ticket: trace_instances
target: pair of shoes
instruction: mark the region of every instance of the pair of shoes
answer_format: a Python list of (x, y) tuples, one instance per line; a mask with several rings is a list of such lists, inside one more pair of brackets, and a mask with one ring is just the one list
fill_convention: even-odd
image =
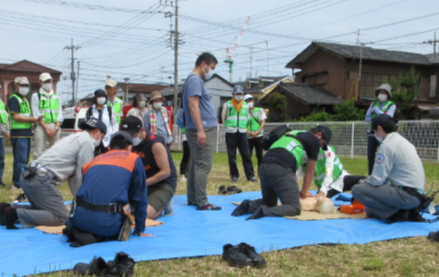
[(15, 184), (14, 184), (11, 186), (12, 190), (20, 190), (21, 188), (19, 185)]
[(231, 180), (233, 182), (238, 182), (238, 177), (232, 177)]
[(172, 197), (168, 204), (164, 210), (164, 215), (172, 215), (173, 213), (173, 199)]
[(227, 188), (224, 186), (220, 186), (218, 191), (220, 194), (235, 193), (240, 193), (243, 191), (235, 186), (228, 186)]
[(180, 178), (180, 182), (187, 182), (187, 179), (183, 173)]
[(234, 246), (230, 244), (223, 245), (223, 251), (222, 258), (228, 262), (230, 266), (236, 266), (240, 267), (249, 266), (264, 266), (266, 263), (265, 259), (256, 252), (254, 247), (253, 247), (243, 242), (238, 245)]
[(13, 201), (13, 203), (19, 203), (24, 202), (27, 198), (25, 194), (23, 193), (22, 193), (18, 195), (16, 199), (16, 200)]
[(209, 204), (207, 204), (203, 206), (199, 206), (198, 205), (197, 210), (221, 210), (221, 207), (220, 206), (216, 206), (208, 203)]
[(223, 185), (221, 186), (220, 186), (218, 191), (220, 195), (221, 194), (227, 194), (228, 192), (228, 191), (224, 185)]
[(6, 185), (1, 179), (0, 181), (0, 186), (1, 186), (5, 187)]
[(248, 181), (251, 182), (258, 182), (258, 180), (254, 177), (250, 177), (252, 178), (248, 178)]
[(93, 275), (109, 277), (128, 277), (132, 276), (134, 269), (135, 261), (131, 258), (126, 253), (120, 252), (116, 254), (115, 260), (106, 262), (100, 257), (94, 257), (89, 264), (83, 263), (77, 263), (73, 269), (73, 273), (77, 273), (89, 276)]

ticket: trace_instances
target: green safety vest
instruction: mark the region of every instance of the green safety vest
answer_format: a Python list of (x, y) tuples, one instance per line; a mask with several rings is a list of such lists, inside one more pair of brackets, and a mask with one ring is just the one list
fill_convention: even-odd
[[(382, 107), (381, 111), (383, 111), (386, 115), (387, 113), (387, 112), (391, 105), (395, 103), (391, 101), (387, 101), (383, 107)], [(381, 102), (378, 101), (374, 102), (374, 103), (372, 107), (379, 107), (380, 103)], [(371, 113), (371, 118), (373, 118), (378, 115), (374, 112)], [(372, 125), (370, 122), (370, 126), (372, 129)]]
[(247, 102), (243, 101), (243, 104), (240, 110), (240, 112), (237, 112), (237, 111), (233, 104), (231, 100), (228, 100), (226, 108), (227, 110), (225, 122), (226, 133), (235, 133), (239, 131), (241, 133), (246, 133), (247, 124), (248, 120), (248, 106)]
[[(316, 186), (320, 189), (322, 185), (324, 179), (326, 175), (326, 162), (324, 152), (322, 148), (320, 148), (319, 151), (318, 158), (316, 162), (315, 171), (314, 182)], [(332, 181), (334, 181), (341, 176), (342, 172), (343, 172), (344, 168), (338, 156), (335, 156), (334, 162), (332, 170)], [(336, 150), (334, 146), (327, 146), (332, 149), (335, 154)]]
[[(249, 117), (247, 125), (247, 129), (251, 132), (256, 131), (260, 129), (261, 125), (259, 122), (259, 112), (261, 108), (257, 107), (255, 107), (252, 112), (249, 109)], [(261, 130), (260, 134), (257, 136), (261, 136), (264, 134), (264, 130)], [(250, 138), (252, 137), (248, 135), (249, 139)]]
[(123, 116), (122, 109), (123, 111), (123, 102), (120, 98), (116, 97), (115, 98), (113, 103), (112, 104), (110, 99), (107, 103), (107, 106), (111, 106), (115, 115), (116, 119), (119, 125), (121, 121), (121, 117)]
[(291, 135), (296, 136), (300, 133), (306, 132), (304, 131), (292, 131), (284, 135), (278, 140), (272, 144), (272, 146), (268, 149), (280, 148), (284, 148), (294, 156), (296, 160), (296, 171), (302, 166), (304, 162), (305, 152), (303, 145), (295, 138), (287, 135)]
[(5, 108), (5, 106), (3, 102), (4, 101), (0, 101), (0, 123), (5, 124), (7, 124), (7, 120), (9, 120), (7, 118), (8, 114)]
[(181, 128), (181, 133), (184, 134), (186, 133), (186, 128)]
[(46, 123), (56, 123), (58, 118), (59, 111), (60, 105), (58, 96), (54, 94), (49, 97), (45, 96), (47, 95), (40, 94), (39, 95), (40, 100), (39, 103), (40, 112), (43, 116), (43, 121)]
[[(30, 105), (26, 98), (23, 97), (23, 99), (18, 96), (18, 95), (14, 93), (11, 97), (12, 98), (13, 97), (17, 98), (18, 101), (20, 106), (20, 110), (19, 115), (25, 117), (30, 117), (31, 115), (31, 110)], [(20, 122), (13, 120), (13, 117), (11, 112), (10, 114), (11, 126), (11, 130), (14, 129), (29, 129), (32, 127), (32, 123), (28, 122)]]

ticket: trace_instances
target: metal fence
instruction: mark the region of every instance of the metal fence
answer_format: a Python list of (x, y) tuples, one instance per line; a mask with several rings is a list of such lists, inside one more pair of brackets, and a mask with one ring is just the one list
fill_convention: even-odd
[[(369, 124), (363, 121), (357, 121), (355, 122), (298, 122), (276, 123), (267, 123), (264, 130), (266, 134), (278, 126), (284, 124), (288, 125), (293, 130), (308, 130), (318, 125), (324, 125), (330, 128), (332, 132), (332, 138), (330, 144), (335, 146), (339, 155), (349, 156), (352, 158), (355, 156), (367, 156), (367, 131), (369, 128)], [(433, 160), (439, 162), (439, 120), (420, 120), (416, 121), (399, 121), (398, 132), (413, 144), (417, 149), (419, 156), (424, 160)], [(226, 152), (225, 137), (225, 128), (221, 123), (218, 127), (216, 152)], [(174, 141), (171, 150), (182, 150), (181, 132), (177, 125), (174, 125)]]

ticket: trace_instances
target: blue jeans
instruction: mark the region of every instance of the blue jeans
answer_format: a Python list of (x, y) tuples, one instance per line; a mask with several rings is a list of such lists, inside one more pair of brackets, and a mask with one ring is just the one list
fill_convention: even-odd
[(23, 169), (29, 162), (31, 146), (31, 139), (29, 138), (11, 138), (11, 142), (13, 150), (13, 158), (14, 156), (13, 165), (13, 178), (12, 180), (14, 185), (18, 187), (22, 187), (19, 185), (20, 175), (22, 173)]
[(5, 157), (5, 138), (0, 138), (0, 180), (4, 179), (3, 178), (3, 176), (5, 165), (5, 161), (4, 163)]

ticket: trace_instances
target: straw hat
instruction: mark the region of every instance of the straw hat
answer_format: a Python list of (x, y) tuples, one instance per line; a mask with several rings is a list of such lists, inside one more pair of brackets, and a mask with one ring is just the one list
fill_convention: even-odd
[(159, 91), (153, 91), (150, 96), (149, 102), (150, 104), (155, 100), (161, 98), (163, 102), (164, 100), (164, 99)]

